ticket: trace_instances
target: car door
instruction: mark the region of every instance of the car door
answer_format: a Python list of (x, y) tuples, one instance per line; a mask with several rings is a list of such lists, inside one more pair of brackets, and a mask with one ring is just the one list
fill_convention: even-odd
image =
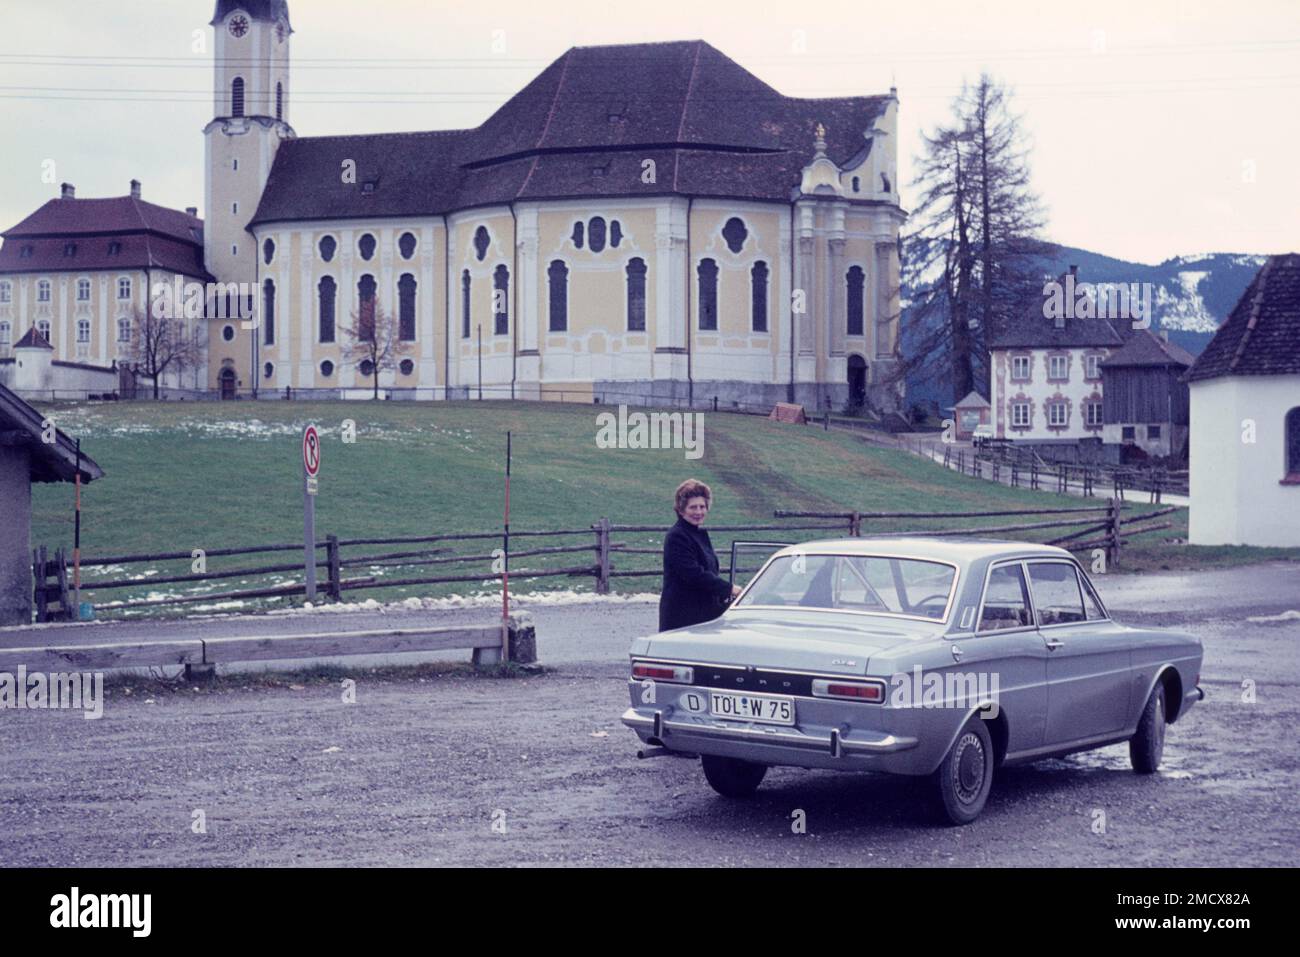
[(972, 624), (973, 635), (954, 639), (956, 670), (987, 676), (986, 681), (996, 683), (998, 707), (1005, 708), (1009, 735), (1007, 753), (1030, 751), (1042, 747), (1047, 709), (1046, 666), (1047, 653), (1043, 639), (1035, 627), (1027, 579), (1021, 561), (996, 563), (988, 569), (978, 611)]
[(1129, 637), (1108, 619), (1096, 617), (1096, 603), (1089, 600), (1087, 609), (1076, 565), (1071, 560), (1030, 560), (1027, 564), (1038, 629), (1047, 647), (1047, 714), (1045, 745), (1053, 745), (1085, 740), (1121, 730), (1128, 722), (1130, 686), (1131, 657)]

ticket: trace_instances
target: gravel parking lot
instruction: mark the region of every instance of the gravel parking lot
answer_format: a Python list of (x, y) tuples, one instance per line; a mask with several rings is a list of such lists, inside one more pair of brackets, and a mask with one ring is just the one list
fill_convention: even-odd
[[(730, 803), (711, 792), (694, 760), (636, 760), (636, 739), (617, 720), (626, 706), (625, 651), (633, 634), (653, 629), (655, 609), (648, 603), (537, 608), (541, 659), (555, 670), (519, 679), (411, 672), (393, 678), (353, 664), (356, 704), (344, 703), (337, 678), (226, 678), (211, 687), (159, 689), (140, 682), (109, 688), (103, 719), (87, 722), (78, 712), (0, 711), (0, 859), (9, 865), (528, 865), (541, 864), (828, 865), (1267, 866), (1296, 864), (1300, 838), (1295, 795), (1299, 786), (1300, 567), (1281, 564), (1190, 576), (1105, 577), (1098, 583), (1115, 617), (1184, 628), (1200, 635), (1207, 650), (1202, 682), (1210, 696), (1169, 732), (1163, 773), (1145, 779), (1131, 773), (1124, 745), (1002, 772), (982, 819), (967, 828), (934, 828), (922, 810), (924, 793), (915, 781), (777, 768), (751, 802)], [(791, 831), (795, 811), (805, 812), (806, 834)], [(1243, 681), (1253, 682), (1255, 702), (1243, 701)]]

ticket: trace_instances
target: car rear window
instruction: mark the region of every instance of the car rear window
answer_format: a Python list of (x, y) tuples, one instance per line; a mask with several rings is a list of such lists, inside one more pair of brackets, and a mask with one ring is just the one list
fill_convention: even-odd
[(924, 560), (875, 556), (817, 555), (789, 555), (775, 558), (754, 581), (737, 606), (786, 606), (897, 615), (940, 621), (945, 618), (956, 573), (954, 566)]

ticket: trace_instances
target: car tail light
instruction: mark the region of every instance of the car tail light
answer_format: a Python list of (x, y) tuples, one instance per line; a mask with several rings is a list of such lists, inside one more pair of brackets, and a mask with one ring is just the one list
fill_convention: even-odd
[(885, 684), (877, 681), (852, 681), (817, 679), (812, 684), (813, 696), (854, 700), (870, 703), (885, 703)]
[(632, 678), (688, 684), (693, 683), (693, 668), (686, 666), (666, 664), (634, 662), (632, 668)]

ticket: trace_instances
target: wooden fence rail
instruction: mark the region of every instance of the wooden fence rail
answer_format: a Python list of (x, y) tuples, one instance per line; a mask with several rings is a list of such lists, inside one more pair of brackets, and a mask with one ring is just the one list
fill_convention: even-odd
[[(576, 544), (543, 545), (509, 553), (511, 580), (576, 577), (593, 580), (597, 594), (608, 593), (613, 578), (658, 577), (663, 571), (656, 561), (637, 568), (638, 560), (662, 554), (662, 548), (642, 541), (615, 541), (615, 536), (664, 533), (661, 525), (615, 523), (603, 518), (584, 528), (524, 530), (477, 532), (342, 539), (329, 534), (315, 546), (324, 553), (315, 564), (324, 569), (320, 591), (328, 600), (341, 601), (346, 591), (471, 583), (487, 585), (500, 582), (504, 574), (503, 559), (512, 539), (579, 537), (587, 540)], [(891, 536), (957, 537), (1040, 531), (1045, 542), (1080, 551), (1104, 547), (1109, 563), (1118, 564), (1123, 541), (1139, 534), (1169, 527), (1169, 523), (1153, 525), (1149, 521), (1177, 510), (1171, 507), (1122, 519), (1124, 503), (1115, 498), (1098, 505), (1028, 509), (991, 509), (958, 512), (914, 511), (889, 512), (777, 510), (772, 522), (709, 526), (713, 533), (781, 532), (794, 541), (807, 539), (807, 532), (862, 537), (873, 523), (1027, 517), (1034, 521), (938, 528), (912, 527), (879, 532)], [(140, 609), (261, 599), (280, 599), (306, 595), (301, 562), (95, 580), (91, 570), (192, 560), (193, 552), (176, 551), (145, 554), (83, 558), (81, 591), (95, 595), (114, 590), (249, 579), (247, 587), (218, 592), (175, 594), (110, 601), (102, 598), (91, 606), (97, 611), (115, 614)], [(42, 547), (33, 553), (37, 618), (46, 621), (78, 617), (68, 585), (68, 556), (59, 548), (52, 559)], [(513, 560), (567, 556), (590, 552), (591, 561), (559, 567), (515, 568)], [(278, 544), (205, 550), (208, 558), (283, 552), (303, 546)], [(431, 545), (436, 547), (345, 555), (345, 549), (379, 546)], [(484, 554), (480, 542), (499, 540), (503, 547)], [(467, 554), (453, 551), (455, 543), (480, 544)], [(254, 580), (298, 572), (293, 581)], [(409, 570), (406, 575), (389, 579), (382, 572), (395, 569)], [(626, 559), (633, 567), (615, 565)]]

